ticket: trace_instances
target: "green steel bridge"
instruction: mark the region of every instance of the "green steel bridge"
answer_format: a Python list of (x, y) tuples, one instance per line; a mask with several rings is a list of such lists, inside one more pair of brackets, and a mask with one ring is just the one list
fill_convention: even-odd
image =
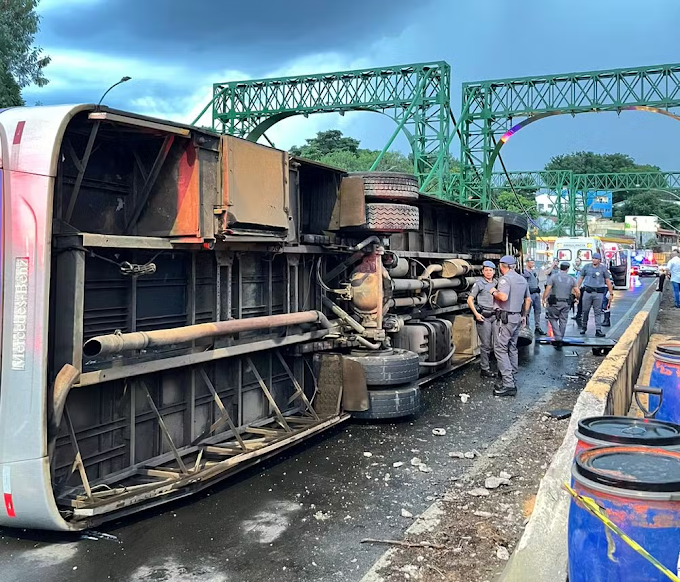
[[(561, 175), (545, 172), (493, 172), (502, 148), (515, 133), (527, 125), (549, 116), (595, 112), (650, 111), (680, 119), (673, 111), (680, 107), (680, 64), (675, 64), (463, 83), (461, 112), (457, 122), (450, 108), (451, 68), (446, 62), (439, 61), (329, 73), (214, 84), (212, 98), (194, 122), (195, 123), (211, 108), (213, 130), (256, 141), (278, 122), (291, 116), (333, 112), (370, 111), (387, 115), (395, 121), (395, 129), (373, 165), (374, 169), (401, 131), (411, 146), (415, 174), (419, 179), (421, 190), (477, 208), (492, 209), (498, 189), (527, 190), (521, 186), (526, 181), (541, 185), (541, 189), (558, 192), (559, 209), (558, 226), (573, 234), (585, 231), (587, 209), (584, 196), (589, 191), (677, 190), (676, 173)], [(451, 173), (448, 152), (456, 136), (460, 140), (461, 174)]]

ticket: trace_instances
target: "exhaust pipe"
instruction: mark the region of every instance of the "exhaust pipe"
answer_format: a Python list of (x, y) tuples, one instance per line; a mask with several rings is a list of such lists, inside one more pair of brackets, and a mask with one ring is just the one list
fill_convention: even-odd
[(84, 343), (83, 354), (87, 357), (92, 357), (115, 354), (130, 350), (137, 350), (149, 347), (158, 347), (249, 331), (313, 323), (317, 323), (329, 330), (332, 326), (324, 314), (318, 311), (313, 310), (294, 313), (207, 323), (162, 330), (121, 334), (110, 334), (93, 338)]

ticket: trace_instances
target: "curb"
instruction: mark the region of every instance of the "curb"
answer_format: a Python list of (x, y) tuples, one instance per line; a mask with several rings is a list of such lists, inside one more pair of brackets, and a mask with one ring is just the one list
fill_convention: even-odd
[[(585, 417), (602, 415), (611, 408), (616, 412), (621, 408), (621, 402), (612, 402), (618, 395), (620, 401), (623, 396), (622, 391), (631, 387), (637, 377), (651, 332), (658, 313), (661, 295), (654, 292), (645, 302), (608, 356), (604, 360), (580, 395), (573, 410), (567, 433), (540, 484), (533, 513), (511, 558), (497, 582), (553, 582), (566, 580), (568, 560), (567, 547), (567, 526), (570, 498), (562, 491), (562, 484), (569, 481), (576, 441), (575, 432), (579, 421)], [(636, 314), (637, 302), (628, 311)], [(645, 299), (645, 294), (638, 301)]]

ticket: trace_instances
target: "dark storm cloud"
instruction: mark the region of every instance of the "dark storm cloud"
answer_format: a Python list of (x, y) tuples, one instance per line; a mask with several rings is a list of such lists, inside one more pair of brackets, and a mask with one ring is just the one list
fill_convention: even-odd
[[(257, 74), (303, 54), (347, 50), (368, 45), (383, 35), (398, 32), (410, 21), (413, 3), (406, 0), (345, 0), (341, 2), (302, 0), (295, 2), (272, 1), (158, 0), (101, 0), (91, 3), (66, 3), (46, 11), (42, 19), (40, 42), (45, 46), (128, 56), (144, 57), (150, 61), (161, 60), (192, 64), (198, 69), (231, 68), (231, 63), (237, 62)], [(420, 10), (425, 10), (429, 1), (421, 3)]]

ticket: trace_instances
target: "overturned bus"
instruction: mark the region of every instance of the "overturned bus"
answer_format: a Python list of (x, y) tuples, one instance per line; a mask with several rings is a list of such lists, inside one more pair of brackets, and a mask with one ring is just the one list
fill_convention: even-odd
[(193, 493), (352, 417), (367, 419), (404, 417), (418, 412), (421, 384), (475, 358), (476, 332), (464, 300), (483, 260), (519, 251), (527, 224), (514, 214), (494, 215), (421, 194), (412, 176), (386, 173), (354, 175), (243, 140), (187, 126), (90, 105), (7, 109), (0, 112), (1, 303), (0, 462), (3, 492), (0, 526), (75, 531)]

